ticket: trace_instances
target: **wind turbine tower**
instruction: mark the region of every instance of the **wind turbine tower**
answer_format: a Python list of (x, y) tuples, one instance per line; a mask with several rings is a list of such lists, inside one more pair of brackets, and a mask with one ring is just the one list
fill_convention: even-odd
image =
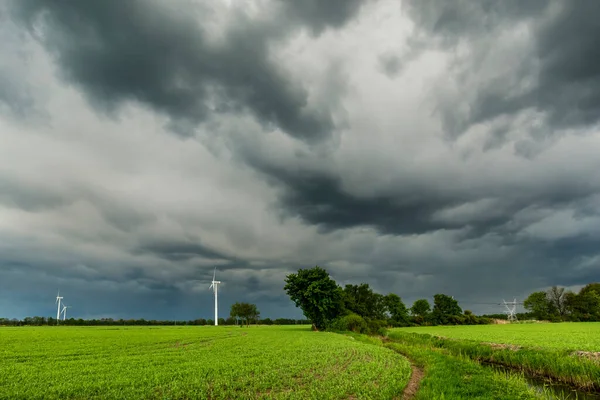
[(215, 317), (214, 321), (216, 327), (217, 325), (218, 327), (218, 286), (221, 282), (215, 280), (216, 274), (216, 268), (215, 268), (212, 282), (209, 288), (210, 289), (212, 288), (214, 292), (215, 315)]
[(61, 300), (64, 298), (60, 296), (59, 291), (58, 291), (56, 299), (57, 307), (57, 325), (60, 318), (61, 310)]

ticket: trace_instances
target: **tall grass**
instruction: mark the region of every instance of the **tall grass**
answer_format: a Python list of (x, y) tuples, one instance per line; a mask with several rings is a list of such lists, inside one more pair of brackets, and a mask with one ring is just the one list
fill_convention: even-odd
[(505, 347), (468, 340), (441, 338), (425, 334), (409, 333), (401, 331), (393, 331), (388, 333), (388, 337), (394, 341), (401, 343), (407, 346), (415, 345), (447, 350), (451, 354), (467, 357), (473, 360), (501, 364), (529, 374), (556, 380), (590, 391), (600, 391), (600, 363), (584, 358), (573, 355), (571, 350), (548, 349), (521, 347)]

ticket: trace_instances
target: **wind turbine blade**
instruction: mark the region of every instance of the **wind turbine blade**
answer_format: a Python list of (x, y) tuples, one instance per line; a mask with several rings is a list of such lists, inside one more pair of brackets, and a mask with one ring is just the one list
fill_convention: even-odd
[(215, 267), (213, 275), (213, 281), (215, 281), (216, 273), (216, 267)]

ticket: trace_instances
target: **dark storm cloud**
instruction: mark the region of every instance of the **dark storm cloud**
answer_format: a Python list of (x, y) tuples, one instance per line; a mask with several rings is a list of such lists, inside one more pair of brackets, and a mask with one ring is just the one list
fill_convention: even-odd
[(37, 211), (59, 207), (70, 203), (74, 200), (68, 194), (57, 190), (46, 190), (40, 191), (38, 186), (22, 181), (18, 181), (12, 178), (0, 176), (0, 204), (10, 207), (17, 208), (28, 211)]
[(284, 4), (288, 15), (290, 19), (297, 19), (311, 28), (314, 34), (318, 34), (329, 27), (338, 28), (342, 27), (355, 16), (364, 2), (364, 0), (332, 0), (328, 1), (312, 0), (299, 1), (289, 0), (277, 0), (282, 4)]
[[(596, 2), (548, 1), (494, 1), (474, 2), (458, 0), (453, 1), (407, 1), (407, 11), (416, 24), (419, 34), (430, 38), (437, 45), (456, 45), (460, 43), (471, 43), (474, 48), (472, 57), (458, 63), (450, 75), (461, 86), (465, 86), (470, 78), (479, 74), (477, 56), (487, 50), (476, 46), (490, 46), (493, 50), (495, 37), (504, 30), (516, 29), (518, 24), (525, 21), (528, 25), (532, 36), (531, 54), (513, 66), (513, 73), (491, 80), (483, 81), (474, 88), (473, 100), (469, 102), (470, 112), (465, 116), (459, 116), (454, 105), (450, 103), (440, 104), (450, 136), (459, 136), (472, 125), (488, 121), (500, 116), (510, 116), (525, 110), (532, 110), (543, 113), (546, 119), (543, 129), (548, 136), (557, 130), (592, 126), (600, 121), (600, 104), (600, 52), (594, 38), (600, 35), (600, 25), (597, 16), (600, 11), (600, 4)], [(476, 42), (490, 35), (489, 39), (483, 44)], [(498, 134), (505, 135), (501, 129)]]
[(283, 40), (300, 27), (307, 26), (317, 34), (329, 26), (340, 27), (359, 10), (360, 1), (310, 2), (282, 2), (274, 14), (264, 20), (254, 21), (239, 13), (220, 44), (212, 42), (197, 20), (209, 21), (213, 12), (209, 2), (200, 6), (182, 2), (176, 7), (155, 2), (110, 0), (99, 2), (26, 0), (13, 2), (14, 13), (33, 33), (35, 24), (42, 23), (44, 33), (40, 39), (55, 58), (60, 67), (60, 74), (64, 79), (81, 87), (92, 102), (106, 111), (113, 112), (122, 102), (130, 100), (138, 101), (170, 116), (175, 130), (184, 131), (205, 120), (208, 113), (250, 110), (264, 123), (273, 124), (294, 136), (308, 140), (327, 137), (334, 126), (328, 109), (312, 110), (307, 109), (307, 91), (300, 85), (291, 81), (269, 56), (269, 47), (272, 43)]
[(138, 247), (135, 251), (141, 253), (149, 253), (154, 254), (162, 258), (173, 261), (186, 260), (196, 257), (211, 259), (225, 260), (229, 260), (230, 256), (203, 245), (196, 240), (187, 242), (179, 241), (153, 241), (147, 242)]
[(358, 226), (372, 226), (384, 233), (404, 234), (425, 232), (438, 229), (458, 227), (458, 225), (439, 223), (430, 220), (431, 214), (444, 206), (453, 202), (459, 203), (459, 199), (431, 197), (423, 193), (417, 193), (402, 195), (386, 195), (365, 197), (361, 198), (345, 191), (342, 187), (341, 177), (331, 175), (324, 172), (286, 170), (282, 167), (263, 165), (258, 166), (274, 184), (281, 185), (285, 190), (279, 201), (286, 214), (299, 216), (308, 223), (318, 225), (327, 230), (343, 229)]
[[(301, 217), (305, 222), (319, 226), (325, 231), (329, 231), (364, 226), (373, 227), (381, 233), (402, 235), (427, 233), (443, 229), (460, 230), (464, 240), (493, 230), (504, 235), (507, 242), (515, 240), (512, 235), (525, 227), (530, 221), (515, 222), (515, 215), (524, 210), (546, 209), (555, 210), (570, 208), (579, 212), (593, 212), (593, 196), (600, 193), (600, 181), (593, 179), (583, 181), (560, 177), (552, 178), (545, 182), (534, 182), (523, 188), (521, 183), (501, 183), (490, 185), (480, 181), (476, 174), (470, 174), (457, 178), (457, 187), (446, 186), (442, 179), (419, 179), (416, 174), (399, 172), (396, 176), (407, 182), (396, 187), (388, 187), (383, 193), (366, 193), (356, 194), (343, 187), (343, 174), (312, 167), (310, 169), (292, 164), (284, 165), (270, 164), (265, 160), (248, 153), (245, 160), (265, 176), (271, 183), (282, 190), (278, 203), (284, 215)], [(471, 208), (484, 201), (494, 202), (479, 212), (455, 212), (463, 207)]]
[(11, 73), (5, 70), (4, 72), (0, 66), (0, 113), (11, 115), (21, 119), (29, 115), (33, 111), (35, 110), (35, 102), (29, 90), (26, 86), (18, 84), (14, 79)]
[(548, 7), (551, 0), (533, 0), (529, 1), (509, 0), (487, 0), (476, 2), (465, 0), (427, 0), (423, 1), (413, 0), (404, 0), (403, 7), (415, 23), (417, 29), (433, 34), (446, 43), (454, 43), (464, 37), (488, 32), (501, 24), (513, 24), (517, 21), (537, 16)]

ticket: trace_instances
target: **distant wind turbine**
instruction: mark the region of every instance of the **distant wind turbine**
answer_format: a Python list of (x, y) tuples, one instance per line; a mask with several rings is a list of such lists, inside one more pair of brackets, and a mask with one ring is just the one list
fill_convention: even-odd
[(60, 318), (61, 310), (61, 300), (64, 298), (60, 296), (59, 291), (58, 291), (56, 299), (57, 307), (57, 325)]
[(215, 317), (214, 322), (216, 327), (218, 324), (218, 286), (221, 282), (215, 280), (216, 276), (216, 268), (215, 268), (212, 282), (209, 288), (210, 289), (212, 288), (214, 292), (215, 313)]
[(71, 306), (64, 305), (64, 304), (63, 302), (63, 307), (62, 311), (63, 317), (63, 321), (67, 320), (66, 319), (67, 308), (71, 308)]

